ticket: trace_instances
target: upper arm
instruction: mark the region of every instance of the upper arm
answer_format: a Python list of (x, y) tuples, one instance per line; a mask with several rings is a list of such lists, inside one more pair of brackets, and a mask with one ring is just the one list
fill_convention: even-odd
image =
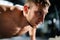
[(36, 34), (36, 28), (31, 28), (29, 31), (29, 35), (32, 36)]
[(31, 40), (36, 40), (36, 36), (35, 38), (36, 32), (36, 28), (32, 28), (29, 32), (29, 33)]
[(28, 26), (21, 28), (21, 30), (19, 31), (19, 35), (22, 35), (29, 31), (30, 31), (31, 27), (29, 26)]

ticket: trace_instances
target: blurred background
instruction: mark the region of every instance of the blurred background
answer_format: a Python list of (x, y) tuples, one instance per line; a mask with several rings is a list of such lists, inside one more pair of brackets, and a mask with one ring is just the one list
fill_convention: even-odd
[[(49, 40), (49, 38), (55, 38), (55, 36), (60, 36), (60, 0), (50, 0), (51, 4), (50, 9), (49, 7), (49, 12), (46, 16), (45, 20), (43, 24), (39, 25), (39, 28), (35, 31), (37, 31), (36, 34), (37, 40)], [(24, 1), (26, 0), (0, 0), (0, 4), (15, 5), (18, 4), (23, 6), (24, 5)], [(0, 39), (1, 40), (30, 40), (28, 32), (22, 36), (19, 36), (7, 39)]]

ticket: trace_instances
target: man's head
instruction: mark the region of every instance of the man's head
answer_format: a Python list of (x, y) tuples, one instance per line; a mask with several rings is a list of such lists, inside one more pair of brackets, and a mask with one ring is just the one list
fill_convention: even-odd
[(29, 23), (33, 26), (35, 26), (44, 21), (45, 16), (48, 12), (48, 11), (50, 4), (49, 0), (26, 0), (26, 2), (24, 6), (23, 13)]

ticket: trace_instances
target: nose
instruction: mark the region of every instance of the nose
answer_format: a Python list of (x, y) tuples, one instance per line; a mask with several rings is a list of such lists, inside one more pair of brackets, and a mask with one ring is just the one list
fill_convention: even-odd
[(48, 12), (47, 8), (45, 11), (44, 9), (44, 13), (47, 14)]
[(45, 13), (48, 13), (48, 11), (47, 9)]
[(44, 13), (48, 13), (48, 7), (47, 7), (43, 9)]

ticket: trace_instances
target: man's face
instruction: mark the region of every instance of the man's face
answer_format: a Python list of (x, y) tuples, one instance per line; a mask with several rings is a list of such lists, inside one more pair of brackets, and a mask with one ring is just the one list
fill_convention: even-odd
[(37, 5), (33, 4), (33, 6), (28, 10), (28, 14), (27, 19), (31, 25), (35, 26), (43, 22), (46, 14), (48, 13), (48, 10), (49, 6), (44, 7), (44, 8), (40, 6), (42, 5)]

